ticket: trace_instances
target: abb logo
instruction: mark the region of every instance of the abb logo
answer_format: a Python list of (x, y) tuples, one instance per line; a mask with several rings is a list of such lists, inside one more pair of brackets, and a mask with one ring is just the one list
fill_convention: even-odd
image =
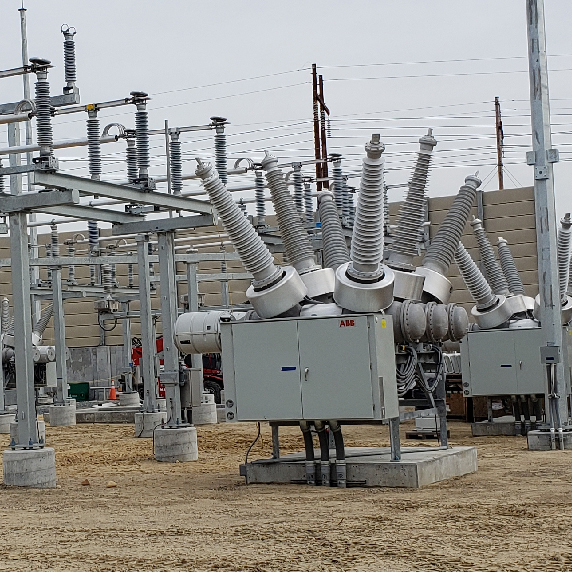
[(339, 327), (354, 327), (355, 325), (355, 321), (352, 319), (343, 319), (339, 321), (341, 322), (340, 323)]

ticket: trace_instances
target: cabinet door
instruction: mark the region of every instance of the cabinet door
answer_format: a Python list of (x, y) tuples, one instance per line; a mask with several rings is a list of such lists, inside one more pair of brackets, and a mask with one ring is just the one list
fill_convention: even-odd
[(471, 393), (475, 396), (509, 395), (517, 393), (517, 365), (515, 359), (515, 353), (514, 338), (508, 330), (498, 331), (488, 330), (482, 332), (468, 333), (467, 340), (469, 353), (469, 365), (471, 372)]
[(527, 394), (532, 393), (541, 394), (545, 392), (545, 374), (544, 367), (541, 363), (540, 352), (540, 346), (545, 344), (541, 327), (527, 330), (514, 330), (512, 333), (514, 339), (516, 354), (517, 378), (517, 388), (519, 394)]
[(373, 404), (367, 320), (365, 315), (336, 318), (304, 320), (298, 321), (298, 328), (300, 355), (300, 365), (302, 380), (302, 401), (303, 415), (305, 419), (321, 420), (336, 419), (373, 419)]
[(284, 321), (280, 322), (256, 322), (233, 325), (234, 367), (237, 417), (239, 421), (258, 420), (294, 420), (302, 418), (301, 392), (297, 334), (297, 326), (295, 321)]

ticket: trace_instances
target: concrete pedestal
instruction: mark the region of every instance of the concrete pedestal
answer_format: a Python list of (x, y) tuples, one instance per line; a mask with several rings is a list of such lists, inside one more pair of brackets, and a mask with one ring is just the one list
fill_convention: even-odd
[[(552, 449), (552, 439), (550, 431), (534, 430), (528, 432), (527, 437), (528, 445), (528, 449), (532, 451), (546, 451)], [(568, 450), (572, 449), (572, 431), (566, 431), (563, 433), (564, 439), (564, 449)], [(554, 441), (556, 450), (561, 449), (561, 442), (559, 434), (556, 431)]]
[(157, 398), (156, 401), (157, 406), (160, 412), (161, 411), (166, 411), (167, 407), (166, 406), (166, 398)]
[[(417, 488), (437, 482), (475, 472), (477, 468), (477, 452), (475, 447), (455, 447), (445, 450), (427, 447), (402, 447), (402, 461), (392, 462), (389, 448), (346, 447), (347, 486), (376, 487), (396, 487)], [(306, 484), (305, 453), (292, 453), (276, 459), (259, 460), (240, 466), (240, 474), (246, 477), (248, 483), (279, 483)], [(337, 476), (335, 461), (335, 450), (330, 450), (330, 486), (336, 486)], [(320, 462), (316, 461), (316, 475), (320, 476)], [(319, 459), (319, 451), (315, 451), (315, 458)]]
[(3, 452), (3, 481), (5, 485), (12, 486), (43, 488), (54, 488), (56, 484), (55, 453), (53, 448), (45, 448), (41, 449), (21, 450), (7, 450)]
[(127, 393), (121, 392), (117, 394), (118, 396), (119, 405), (122, 406), (132, 407), (136, 407), (140, 405), (140, 397), (138, 392), (133, 392)]
[(217, 415), (217, 421), (218, 423), (222, 423), (226, 422), (226, 407), (223, 405), (217, 405), (216, 409)]
[(162, 411), (149, 413), (147, 412), (135, 413), (135, 431), (134, 436), (137, 438), (152, 438), (155, 430), (156, 429), (166, 422), (167, 418), (166, 412)]
[(76, 399), (67, 399), (66, 403), (53, 405), (49, 407), (49, 422), (50, 426), (76, 426)]
[(0, 413), (0, 434), (10, 434), (10, 425), (15, 422), (15, 414), (11, 413)]
[(198, 451), (196, 431), (195, 427), (162, 428), (160, 427), (154, 431), (154, 449), (155, 459), (160, 462), (184, 462), (193, 461), (198, 459)]
[[(17, 421), (10, 424), (10, 443), (12, 439), (17, 446), (19, 444), (18, 433), (18, 425)], [(45, 421), (37, 421), (38, 439), (44, 443), (46, 442), (46, 438)], [(26, 446), (29, 444), (24, 444), (22, 445)]]
[(216, 424), (218, 419), (217, 416), (217, 410), (214, 394), (203, 394), (200, 406), (196, 406), (192, 408), (192, 421), (194, 426), (209, 424)]

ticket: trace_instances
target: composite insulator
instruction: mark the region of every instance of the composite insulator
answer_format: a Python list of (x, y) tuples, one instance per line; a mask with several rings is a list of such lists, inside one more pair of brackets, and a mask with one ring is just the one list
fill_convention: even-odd
[(257, 217), (259, 226), (264, 226), (266, 223), (265, 219), (266, 213), (266, 204), (264, 198), (264, 188), (265, 188), (263, 175), (261, 171), (255, 171), (255, 190), (256, 212)]
[[(4, 182), (4, 176), (2, 175), (0, 175), (0, 192), (4, 192), (5, 185)], [(2, 160), (0, 157), (0, 170), (2, 167)]]
[(384, 214), (384, 234), (386, 237), (389, 233), (389, 207), (388, 190), (388, 186), (384, 184), (383, 191)]
[(58, 258), (60, 255), (59, 238), (57, 225), (53, 223), (50, 225), (51, 231), (51, 253), (52, 257)]
[(507, 281), (497, 260), (490, 242), (484, 231), (481, 220), (475, 217), (471, 223), (478, 244), (481, 260), (485, 268), (487, 278), (495, 294), (505, 296), (509, 295), (510, 293)]
[(180, 195), (183, 189), (182, 170), (182, 162), (181, 143), (178, 132), (173, 132), (170, 136), (170, 170), (172, 191), (174, 195)]
[(428, 268), (446, 276), (450, 265), (454, 259), (457, 248), (476, 197), (477, 190), (482, 181), (475, 176), (467, 176), (465, 180), (465, 184), (461, 187), (430, 245), (422, 262), (422, 266)]
[(561, 301), (564, 305), (566, 301), (566, 294), (569, 276), (570, 258), (570, 249), (572, 230), (571, 231), (572, 221), (570, 217), (570, 213), (566, 213), (563, 219), (559, 220), (561, 225), (558, 231), (557, 240), (557, 252), (558, 268), (560, 292)]
[(230, 193), (225, 187), (216, 171), (207, 163), (203, 164), (199, 159), (196, 173), (201, 179), (213, 205), (221, 219), (230, 238), (241, 258), (247, 271), (253, 274), (255, 282), (265, 283), (268, 281), (273, 282), (280, 277), (280, 269), (274, 265), (273, 258), (270, 252), (232, 197)]
[(238, 204), (240, 209), (246, 218), (248, 216), (247, 207), (247, 205), (245, 204), (243, 199), (241, 197)]
[[(88, 223), (88, 233), (89, 255), (93, 257), (98, 255), (99, 249), (99, 233), (97, 221), (89, 220)], [(90, 283), (92, 286), (96, 284), (97, 280), (97, 273), (95, 265), (90, 265)]]
[(35, 85), (36, 126), (37, 132), (37, 142), (40, 147), (40, 157), (49, 157), (53, 155), (52, 109), (50, 95), (50, 86), (48, 80), (48, 70), (47, 66), (51, 61), (38, 58), (31, 58), (30, 61), (33, 65), (37, 66), (35, 71), (37, 78)]
[[(68, 268), (68, 278), (67, 283), (73, 285), (77, 285), (77, 281), (75, 275), (75, 265), (69, 263)], [(73, 239), (68, 239), (65, 243), (67, 246), (67, 256), (73, 258), (75, 255), (75, 245)]]
[(525, 290), (520, 276), (510, 249), (505, 239), (501, 237), (498, 238), (497, 249), (502, 270), (505, 276), (511, 293), (515, 295), (525, 295)]
[[(110, 270), (111, 282), (113, 286), (118, 287), (118, 284), (116, 278), (116, 264), (110, 264)], [(112, 244), (108, 245), (109, 256), (111, 257), (116, 255), (116, 250), (117, 246)]]
[(10, 311), (9, 300), (5, 296), (2, 300), (1, 305), (0, 326), (0, 330), (3, 334), (7, 333), (10, 325)]
[(331, 154), (332, 160), (332, 176), (333, 190), (336, 206), (340, 215), (343, 215), (345, 188), (343, 174), (341, 166), (341, 155), (337, 154)]
[(53, 314), (53, 303), (51, 303), (42, 310), (40, 317), (36, 323), (33, 328), (33, 333), (37, 335), (40, 339), (41, 338)]
[(349, 261), (349, 254), (337, 208), (334, 199), (334, 195), (329, 191), (323, 190), (318, 195), (318, 209), (320, 217), (323, 249), (323, 266), (329, 268), (336, 269), (341, 265)]
[(353, 220), (355, 213), (353, 194), (350, 190), (347, 184), (348, 178), (345, 174), (343, 177), (343, 192), (342, 217), (346, 224), (350, 226), (353, 224)]
[(138, 178), (137, 155), (136, 140), (134, 134), (133, 137), (127, 136), (126, 160), (127, 172), (127, 178), (129, 183), (134, 183)]
[(63, 45), (64, 49), (64, 66), (65, 80), (67, 84), (65, 91), (72, 91), (75, 86), (76, 78), (76, 65), (75, 44), (74, 37), (76, 33), (75, 28), (64, 25), (60, 28), (64, 36), (64, 41)]
[(305, 217), (305, 222), (308, 224), (313, 224), (314, 220), (314, 213), (312, 193), (310, 185), (307, 181), (304, 185), (304, 195)]
[(89, 171), (90, 175), (93, 180), (100, 180), (102, 171), (101, 156), (100, 123), (97, 113), (97, 109), (93, 108), (88, 110), (87, 128), (88, 150), (88, 157)]
[(382, 155), (385, 148), (378, 134), (372, 136), (371, 142), (366, 145), (367, 156), (363, 160), (361, 181), (350, 253), (351, 261), (347, 272), (354, 279), (374, 280), (382, 276), (384, 271), (382, 266), (383, 252), (383, 178), (384, 161)]
[[(133, 263), (129, 263), (127, 266), (127, 271), (128, 285), (129, 289), (134, 287), (134, 267)], [(129, 253), (130, 255), (133, 253)]]
[(312, 246), (307, 233), (303, 225), (293, 199), (288, 190), (282, 171), (277, 165), (277, 159), (267, 152), (261, 164), (266, 177), (275, 211), (280, 232), (289, 261), (300, 274), (320, 268), (316, 263)]
[(214, 141), (215, 151), (215, 165), (220, 179), (225, 186), (227, 183), (227, 145), (225, 127), (226, 118), (214, 116), (210, 118), (215, 129)]
[(301, 163), (293, 163), (293, 169), (292, 176), (294, 185), (294, 189), (293, 193), (294, 197), (294, 202), (300, 216), (302, 216), (304, 212), (304, 206), (303, 185), (301, 169), (302, 167)]
[(136, 115), (135, 119), (136, 131), (137, 160), (138, 172), (138, 178), (143, 180), (148, 179), (148, 171), (150, 166), (149, 143), (149, 138), (148, 115), (146, 100), (148, 94), (144, 92), (135, 91), (130, 93), (136, 106)]
[(114, 284), (113, 285), (112, 268), (110, 264), (102, 264), (101, 267), (102, 275), (102, 279), (103, 291), (107, 298), (111, 296)]
[[(45, 248), (46, 258), (50, 258), (52, 255), (52, 251), (51, 242), (45, 244)], [(47, 281), (50, 285), (52, 281), (52, 267), (48, 266), (46, 270)]]
[(493, 292), (489, 284), (463, 245), (459, 241), (455, 256), (455, 260), (464, 281), (479, 310), (489, 308), (497, 302), (497, 297)]
[(412, 260), (418, 254), (417, 247), (419, 232), (425, 217), (425, 190), (427, 182), (429, 169), (432, 157), (432, 152), (437, 143), (431, 134), (433, 130), (429, 129), (428, 134), (419, 140), (420, 148), (412, 177), (409, 183), (407, 196), (400, 208), (395, 236), (389, 259), (389, 265), (399, 269), (412, 270)]

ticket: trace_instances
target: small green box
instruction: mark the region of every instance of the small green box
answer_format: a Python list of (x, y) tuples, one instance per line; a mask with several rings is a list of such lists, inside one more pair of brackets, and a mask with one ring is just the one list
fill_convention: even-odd
[(89, 382), (69, 382), (69, 389), (68, 393), (69, 397), (74, 398), (78, 401), (89, 401), (89, 388), (90, 390)]

